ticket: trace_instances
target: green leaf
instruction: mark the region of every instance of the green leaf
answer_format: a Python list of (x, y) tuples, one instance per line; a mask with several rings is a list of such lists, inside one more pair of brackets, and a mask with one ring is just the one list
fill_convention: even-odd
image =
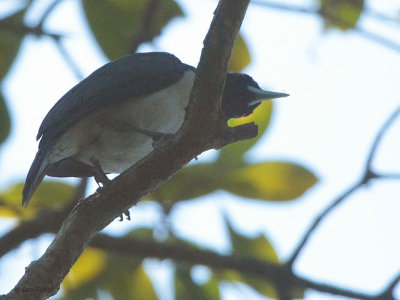
[(153, 240), (153, 229), (151, 228), (140, 227), (132, 230), (125, 234), (124, 236), (129, 238), (130, 237), (140, 238), (144, 239)]
[(216, 165), (211, 163), (205, 163), (203, 164), (196, 164), (188, 166), (180, 171), (165, 184), (160, 187), (150, 195), (150, 199), (154, 199), (160, 201), (167, 201), (174, 202), (196, 198), (213, 192), (217, 187), (216, 176), (219, 171)]
[(244, 42), (243, 36), (239, 33), (235, 41), (235, 42), (231, 57), (228, 67), (228, 71), (231, 72), (240, 72), (250, 64), (251, 60), (250, 53), (245, 41)]
[(275, 250), (272, 245), (264, 235), (259, 235), (255, 237), (251, 238), (241, 234), (235, 231), (227, 219), (226, 222), (234, 254), (237, 254), (257, 258), (268, 261), (274, 263), (279, 263), (279, 259), (277, 254)]
[[(0, 21), (0, 26), (1, 30), (0, 37), (0, 82), (6, 76), (18, 53), (22, 40), (25, 35), (22, 32), (15, 29), (23, 26), (23, 18), (27, 8), (23, 8), (15, 13), (1, 20)], [(2, 94), (0, 94), (0, 145), (5, 141), (9, 134), (11, 125), (9, 112), (7, 108), (5, 100)]]
[(55, 208), (69, 200), (72, 196), (75, 190), (74, 186), (64, 183), (56, 181), (43, 181), (33, 196), (27, 208), (22, 208), (21, 202), (22, 200), (22, 192), (24, 183), (19, 183), (14, 185), (4, 192), (0, 194), (1, 203), (0, 210), (0, 217), (17, 217), (28, 218), (34, 215), (38, 209), (49, 208)]
[(159, 35), (164, 27), (175, 17), (183, 15), (182, 11), (175, 1), (171, 0), (156, 1), (148, 0), (122, 0), (118, 1), (106, 0), (82, 0), (85, 13), (90, 27), (99, 45), (102, 49), (105, 55), (111, 60), (113, 60), (127, 54), (136, 52), (137, 47), (144, 42), (151, 42), (153, 38)]
[(23, 18), (26, 11), (26, 7), (9, 16), (1, 20), (0, 21), (1, 34), (0, 35), (0, 81), (6, 75), (14, 60), (17, 55), (19, 49), (23, 38), (25, 35), (22, 31), (16, 30), (16, 28), (24, 26), (23, 22)]
[(130, 297), (126, 297), (128, 298), (138, 300), (157, 300), (158, 298), (156, 294), (152, 283), (150, 279), (146, 273), (142, 265), (134, 271), (131, 275), (130, 280), (129, 293)]
[(220, 299), (218, 281), (216, 277), (212, 276), (208, 282), (202, 285), (198, 285), (193, 281), (189, 270), (185, 267), (177, 266), (175, 273), (175, 300), (185, 300), (189, 299), (194, 300), (215, 300)]
[(301, 166), (293, 163), (278, 161), (273, 162), (266, 162), (243, 166), (231, 171), (226, 174), (223, 188), (232, 193), (248, 198), (266, 200), (283, 201), (292, 200), (298, 198), (317, 182), (317, 179), (313, 173)]
[[(226, 222), (234, 254), (256, 258), (274, 263), (279, 264), (279, 259), (277, 254), (272, 245), (264, 235), (259, 235), (255, 237), (248, 237), (236, 232), (227, 219)], [(228, 270), (230, 271), (225, 271), (220, 274), (220, 278), (234, 283), (240, 282), (252, 287), (254, 289), (261, 294), (271, 298), (276, 299), (277, 297), (276, 291), (273, 285), (268, 281), (249, 275), (244, 275), (236, 271)]]
[[(107, 291), (117, 300), (121, 299), (122, 300), (127, 299), (127, 294), (131, 294), (131, 287), (134, 282), (135, 278), (136, 270), (142, 268), (142, 263), (143, 259), (136, 257), (125, 257), (120, 255), (114, 254), (108, 254), (108, 260), (107, 265), (103, 274), (100, 286), (97, 286)], [(140, 273), (139, 276), (138, 280), (140, 280)]]
[[(63, 290), (63, 295), (62, 299), (80, 300), (89, 299), (98, 299), (98, 294), (100, 290), (102, 290), (110, 294), (113, 299), (121, 300), (130, 299), (137, 299), (127, 296), (131, 294), (132, 285), (142, 284), (146, 285), (146, 289), (151, 289), (146, 282), (145, 275), (141, 275), (142, 269), (142, 259), (134, 257), (126, 257), (116, 254), (108, 252), (104, 252), (105, 257), (99, 257), (99, 265), (95, 266), (97, 273), (86, 280), (82, 284), (70, 285), (67, 281), (66, 286)], [(97, 261), (95, 256), (91, 259), (90, 263), (96, 265)], [(80, 257), (77, 262), (77, 265), (80, 261)], [(81, 271), (84, 273), (87, 271), (83, 270)]]
[(10, 132), (11, 123), (10, 118), (9, 112), (4, 98), (3, 97), (2, 93), (0, 91), (0, 144), (1, 144), (5, 141), (8, 136)]
[(320, 4), (320, 13), (324, 19), (326, 28), (334, 27), (340, 29), (344, 31), (354, 28), (359, 20), (364, 8), (364, 0), (319, 0)]
[(226, 166), (232, 166), (232, 164), (237, 164), (241, 162), (245, 153), (258, 142), (263, 135), (266, 131), (270, 122), (271, 118), (273, 105), (272, 101), (268, 101), (262, 103), (252, 114), (246, 117), (235, 119), (229, 120), (228, 125), (232, 127), (237, 126), (243, 124), (254, 122), (258, 125), (258, 136), (255, 138), (250, 140), (242, 141), (229, 145), (221, 149), (219, 153), (218, 162), (223, 164)]
[(91, 281), (95, 278), (100, 275), (103, 271), (106, 264), (106, 254), (101, 250), (92, 247), (88, 247), (79, 258), (73, 266), (68, 274), (62, 283), (63, 289), (67, 291), (75, 289)]

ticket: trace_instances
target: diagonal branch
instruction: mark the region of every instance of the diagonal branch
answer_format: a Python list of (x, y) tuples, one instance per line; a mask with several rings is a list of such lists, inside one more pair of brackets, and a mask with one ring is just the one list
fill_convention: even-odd
[(13, 299), (26, 299), (47, 298), (57, 293), (63, 280), (84, 249), (98, 232), (104, 228), (129, 207), (136, 204), (140, 199), (163, 183), (192, 159), (201, 153), (209, 149), (222, 147), (227, 144), (250, 137), (254, 137), (256, 132), (254, 124), (240, 127), (240, 130), (228, 128), (224, 119), (220, 116), (219, 107), (227, 67), (234, 42), (248, 6), (249, 0), (220, 0), (212, 24), (204, 42), (204, 47), (193, 86), (187, 116), (182, 127), (176, 135), (169, 140), (159, 144), (165, 152), (153, 152), (113, 180), (110, 184), (77, 205), (65, 220), (54, 240), (40, 259), (31, 263), (26, 269), (25, 274), (14, 288), (7, 296)]
[(398, 117), (400, 114), (400, 105), (389, 117), (384, 123), (381, 127), (376, 136), (371, 147), (367, 160), (366, 167), (367, 169), (371, 170), (372, 166), (372, 162), (376, 154), (378, 146), (379, 146), (383, 137), (387, 131), (388, 129), (392, 124)]

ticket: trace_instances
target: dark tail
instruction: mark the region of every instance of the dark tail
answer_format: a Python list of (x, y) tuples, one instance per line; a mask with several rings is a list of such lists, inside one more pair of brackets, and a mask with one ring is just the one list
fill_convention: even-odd
[(27, 206), (32, 196), (42, 181), (44, 177), (49, 166), (47, 158), (47, 151), (39, 150), (37, 153), (28, 173), (25, 183), (23, 191), (22, 205), (25, 207)]

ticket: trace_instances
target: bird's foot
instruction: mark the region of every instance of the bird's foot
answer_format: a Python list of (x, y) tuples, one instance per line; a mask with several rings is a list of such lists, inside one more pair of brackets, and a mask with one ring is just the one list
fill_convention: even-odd
[[(96, 173), (94, 177), (98, 185), (101, 186), (99, 189), (109, 184), (110, 184), (111, 180), (107, 177), (105, 173), (101, 167), (101, 165), (98, 159), (94, 157), (93, 156), (90, 160), (92, 163)], [(131, 220), (130, 214), (129, 210), (125, 210), (119, 217), (119, 221), (123, 221), (125, 214), (127, 221)]]
[(130, 221), (131, 219), (129, 210), (127, 210), (123, 212), (124, 213), (119, 216), (119, 221), (122, 222), (124, 218), (123, 219), (124, 214), (126, 216), (126, 220)]
[(91, 161), (94, 168), (95, 172), (94, 178), (97, 184), (103, 186), (103, 187), (109, 184), (111, 181), (106, 175), (102, 168), (98, 159), (94, 157), (93, 157), (89, 160)]

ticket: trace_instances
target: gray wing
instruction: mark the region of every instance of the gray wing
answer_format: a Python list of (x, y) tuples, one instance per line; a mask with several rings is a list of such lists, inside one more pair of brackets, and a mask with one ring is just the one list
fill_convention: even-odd
[(43, 147), (47, 144), (53, 142), (70, 127), (81, 120), (88, 114), (97, 109), (111, 106), (125, 100), (146, 95), (160, 90), (178, 81), (183, 75), (184, 71), (190, 67), (182, 63), (172, 54), (160, 52), (154, 52), (150, 53), (141, 53), (129, 55), (107, 64), (97, 70), (83, 80), (64, 95), (54, 106), (48, 113), (44, 119), (39, 129), (37, 140), (41, 138), (39, 148)]

